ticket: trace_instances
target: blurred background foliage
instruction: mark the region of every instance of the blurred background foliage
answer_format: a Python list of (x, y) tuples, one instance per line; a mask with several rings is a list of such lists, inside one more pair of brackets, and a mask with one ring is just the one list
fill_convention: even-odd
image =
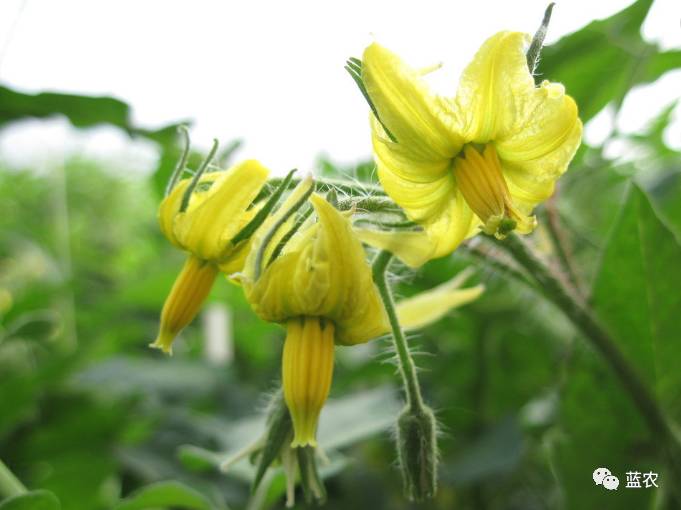
[[(183, 335), (171, 359), (146, 347), (155, 336), (160, 308), (184, 257), (160, 235), (155, 218), (160, 192), (178, 155), (175, 124), (153, 132), (131, 125), (128, 105), (118, 100), (47, 93), (31, 96), (0, 86), (0, 129), (24, 118), (63, 115), (80, 129), (106, 123), (159, 145), (158, 169), (148, 180), (127, 175), (125, 169), (73, 157), (48, 172), (0, 170), (0, 457), (33, 493), (1, 504), (0, 509), (126, 510), (152, 508), (282, 508), (283, 478), (275, 469), (255, 495), (249, 494), (253, 468), (243, 459), (223, 475), (217, 466), (256, 438), (264, 428), (260, 410), (279, 377), (282, 330), (255, 318), (237, 287), (225, 281), (215, 286), (207, 311)], [(664, 507), (666, 487), (681, 482), (666, 478), (655, 441), (607, 366), (560, 313), (494, 250), (481, 257), (479, 244), (472, 243), (450, 257), (431, 262), (418, 273), (398, 271), (398, 292), (405, 296), (438, 284), (474, 263), (477, 279), (488, 287), (482, 298), (414, 336), (425, 394), (442, 424), (440, 489), (436, 500), (419, 505), (406, 502), (402, 495), (391, 434), (400, 399), (387, 341), (339, 351), (330, 403), (323, 412), (320, 439), (330, 463), (324, 466), (330, 509), (469, 508), (479, 509), (628, 508)], [(532, 240), (545, 257), (575, 283), (673, 419), (681, 415), (681, 154), (664, 143), (663, 132), (672, 119), (673, 103), (642, 132), (628, 136), (613, 131), (602, 146), (583, 146), (554, 196), (539, 212), (540, 226)], [(630, 90), (681, 66), (681, 50), (663, 51), (641, 38), (640, 27), (652, 2), (640, 0), (610, 18), (594, 22), (544, 49), (538, 73), (562, 83), (578, 102), (585, 123), (608, 105), (615, 115)], [(373, 163), (346, 169), (320, 159), (318, 174), (374, 180)], [(624, 489), (625, 471), (660, 471), (660, 489)], [(620, 491), (610, 493), (592, 483), (591, 472), (604, 464), (621, 479)], [(622, 140), (632, 149), (626, 159), (608, 160), (607, 145)], [(228, 325), (216, 354), (215, 321)], [(239, 145), (234, 142), (222, 156), (225, 165)]]

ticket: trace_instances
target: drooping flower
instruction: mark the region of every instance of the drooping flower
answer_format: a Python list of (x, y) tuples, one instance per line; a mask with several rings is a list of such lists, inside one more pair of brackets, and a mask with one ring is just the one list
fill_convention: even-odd
[[(302, 182), (291, 194), (277, 212), (269, 218), (255, 236), (240, 280), (253, 310), (264, 320), (285, 324), (287, 331), (282, 360), (282, 375), (284, 395), (294, 426), (293, 447), (316, 446), (316, 433), (318, 417), (329, 393), (332, 377), (335, 345), (353, 345), (367, 342), (389, 332), (389, 322), (363, 248), (354, 231), (348, 214), (341, 213), (321, 196), (313, 194), (309, 197), (317, 216), (317, 222), (309, 220), (281, 249), (279, 243), (287, 235), (286, 228), (274, 228), (284, 223), (287, 214), (311, 192), (312, 180)], [(467, 275), (432, 291), (404, 301), (398, 305), (399, 316), (406, 329), (421, 327), (440, 318), (453, 308), (476, 299), (483, 290), (482, 286), (465, 289), (458, 289)]]
[(388, 328), (387, 318), (361, 244), (352, 231), (352, 225), (346, 217), (319, 195), (312, 194), (310, 198), (318, 219), (317, 223), (309, 222), (286, 244), (278, 258), (269, 261), (277, 243), (275, 239), (264, 247), (268, 230), (279, 223), (287, 211), (310, 191), (312, 180), (302, 182), (290, 195), (279, 210), (264, 223), (262, 229), (254, 237), (253, 248), (248, 256), (241, 281), (248, 299), (256, 313), (264, 320), (286, 324), (287, 331), (282, 362), (282, 375), (285, 399), (293, 421), (295, 434), (292, 446), (316, 446), (315, 437), (318, 417), (330, 389), (332, 375), (335, 344), (350, 345), (366, 342), (383, 334)]
[(482, 230), (501, 239), (513, 230), (524, 235), (531, 232), (536, 225), (533, 208), (552, 194), (557, 179), (566, 169), (580, 143), (582, 126), (574, 100), (566, 95), (563, 85), (544, 81), (537, 87), (527, 65), (525, 51), (530, 39), (528, 35), (514, 32), (501, 32), (487, 39), (463, 73), (455, 99), (442, 97), (431, 91), (419, 73), (404, 63), (398, 56), (375, 42), (365, 50), (361, 66), (361, 79), (376, 113), (372, 115), (372, 138), (379, 179), (389, 196), (404, 209), (410, 219), (422, 225), (432, 246), (427, 258), (439, 257), (451, 252), (466, 238)]
[(188, 257), (166, 300), (162, 311), (158, 336), (151, 346), (170, 353), (173, 341), (179, 332), (193, 320), (210, 291), (219, 272), (230, 274), (242, 270), (249, 249), (250, 241), (235, 244), (231, 241), (257, 213), (259, 207), (251, 205), (268, 178), (269, 171), (255, 160), (248, 160), (234, 166), (226, 171), (204, 173), (187, 197), (188, 187), (192, 185), (190, 179), (181, 180), (159, 206), (159, 221), (162, 232), (172, 244), (189, 253)]

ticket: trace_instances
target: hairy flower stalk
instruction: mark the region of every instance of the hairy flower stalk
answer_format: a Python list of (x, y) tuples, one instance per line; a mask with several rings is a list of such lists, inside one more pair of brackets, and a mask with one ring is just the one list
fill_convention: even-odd
[[(314, 183), (307, 179), (297, 186), (276, 213), (265, 222), (253, 239), (253, 245), (240, 279), (252, 308), (264, 320), (281, 323), (287, 328), (282, 360), (282, 376), (285, 400), (292, 418), (294, 429), (293, 447), (317, 446), (316, 432), (319, 415), (328, 395), (332, 377), (335, 345), (349, 346), (367, 342), (391, 331), (391, 324), (361, 243), (354, 230), (350, 218), (352, 211), (340, 212), (321, 196), (312, 192)], [(420, 327), (441, 317), (453, 308), (477, 298), (482, 291), (480, 286), (469, 289), (459, 289), (463, 279), (454, 282), (407, 300), (400, 305), (399, 312), (407, 319), (406, 326)], [(308, 198), (317, 214), (300, 224), (294, 216)]]
[(536, 87), (528, 65), (525, 51), (530, 39), (528, 35), (515, 32), (500, 32), (487, 40), (464, 71), (455, 97), (439, 97), (429, 89), (420, 72), (409, 67), (398, 56), (376, 43), (366, 48), (362, 61), (354, 64), (354, 76), (361, 76), (362, 90), (372, 106), (371, 120), (373, 148), (380, 181), (389, 196), (404, 209), (408, 217), (423, 227), (431, 248), (423, 253), (420, 262), (450, 253), (465, 239), (482, 231), (502, 239), (512, 231), (524, 234), (530, 233), (536, 225), (532, 210), (553, 193), (555, 182), (566, 169), (580, 143), (582, 128), (575, 102), (566, 94), (562, 85), (545, 81)]
[(411, 355), (387, 279), (387, 271), (393, 256), (388, 251), (381, 251), (373, 262), (373, 277), (380, 294), (389, 321), (406, 399), (406, 405), (397, 420), (397, 448), (405, 495), (410, 499), (418, 501), (434, 497), (437, 489), (437, 451), (436, 432), (437, 426), (433, 411), (423, 402), (415, 363)]

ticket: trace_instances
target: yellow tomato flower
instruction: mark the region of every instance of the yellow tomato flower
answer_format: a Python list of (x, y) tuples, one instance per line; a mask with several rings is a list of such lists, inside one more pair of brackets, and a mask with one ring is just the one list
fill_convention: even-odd
[(277, 243), (274, 238), (264, 250), (263, 243), (272, 227), (280, 222), (285, 212), (309, 192), (313, 181), (305, 180), (294, 190), (276, 214), (270, 217), (255, 236), (253, 248), (248, 256), (241, 281), (248, 299), (256, 313), (264, 320), (286, 324), (287, 335), (284, 347), (282, 374), (285, 399), (291, 414), (295, 434), (292, 447), (316, 446), (316, 432), (318, 416), (328, 395), (332, 377), (335, 344), (350, 345), (366, 342), (383, 334), (388, 328), (387, 317), (375, 285), (360, 241), (353, 235), (351, 221), (319, 195), (313, 194), (310, 199), (318, 219), (317, 223), (309, 222), (286, 244), (278, 258), (269, 261)]
[(159, 221), (162, 232), (174, 245), (189, 253), (188, 258), (163, 306), (158, 336), (151, 345), (170, 354), (173, 341), (177, 334), (193, 320), (211, 289), (217, 275), (220, 271), (230, 274), (242, 270), (249, 247), (249, 241), (235, 245), (230, 242), (242, 228), (251, 220), (259, 209), (251, 204), (266, 182), (270, 172), (257, 161), (247, 160), (225, 171), (207, 173), (202, 176), (186, 202), (185, 194), (191, 179), (182, 179), (161, 204), (159, 210)]
[[(282, 375), (284, 395), (294, 426), (293, 447), (316, 446), (316, 430), (319, 415), (328, 395), (332, 379), (335, 344), (354, 345), (382, 336), (390, 331), (388, 319), (360, 241), (355, 234), (348, 215), (338, 211), (321, 196), (314, 194), (309, 197), (319, 221), (308, 220), (283, 248), (278, 258), (271, 260), (279, 242), (286, 233), (286, 227), (275, 233), (274, 226), (280, 224), (288, 211), (309, 193), (313, 181), (309, 180), (301, 183), (291, 194), (277, 212), (266, 221), (256, 235), (240, 280), (255, 312), (264, 320), (286, 324), (287, 331), (282, 360)], [(458, 288), (467, 276), (463, 275), (448, 284), (406, 300), (398, 305), (398, 312), (405, 328), (410, 329), (421, 327), (442, 317), (451, 309), (476, 299), (483, 290), (481, 285), (468, 290)]]
[(526, 63), (525, 49), (531, 39), (527, 34), (513, 32), (501, 32), (487, 39), (463, 73), (455, 98), (444, 98), (431, 92), (419, 73), (404, 63), (398, 56), (375, 42), (364, 51), (361, 69), (361, 78), (381, 122), (372, 115), (372, 138), (379, 179), (389, 196), (404, 209), (410, 219), (422, 225), (433, 247), (429, 259), (451, 253), (464, 239), (481, 230), (500, 239), (513, 230), (523, 234), (531, 232), (536, 225), (533, 208), (553, 193), (555, 182), (566, 169), (580, 143), (582, 126), (574, 100), (566, 95), (563, 85), (544, 81), (537, 87)]

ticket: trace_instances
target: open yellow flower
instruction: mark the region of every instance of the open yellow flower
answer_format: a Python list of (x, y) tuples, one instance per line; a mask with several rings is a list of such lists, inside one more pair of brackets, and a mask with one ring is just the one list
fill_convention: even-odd
[(158, 336), (152, 346), (170, 354), (173, 340), (179, 332), (193, 320), (210, 291), (217, 275), (221, 271), (229, 274), (243, 269), (250, 242), (245, 242), (234, 245), (231, 241), (242, 228), (251, 220), (259, 208), (251, 205), (267, 180), (269, 171), (255, 160), (248, 160), (234, 166), (226, 171), (206, 173), (201, 178), (189, 197), (184, 196), (192, 180), (182, 179), (161, 204), (159, 210), (159, 221), (162, 232), (176, 246), (189, 254), (184, 266), (174, 284), (162, 310)]
[[(321, 196), (313, 194), (310, 199), (319, 221), (308, 221), (284, 247), (277, 258), (271, 259), (287, 228), (272, 228), (282, 223), (286, 213), (309, 193), (312, 183), (310, 179), (301, 183), (291, 194), (279, 210), (265, 222), (254, 238), (253, 245), (240, 279), (248, 299), (256, 313), (264, 320), (286, 324), (287, 331), (282, 360), (282, 376), (285, 399), (294, 425), (293, 447), (316, 446), (316, 432), (318, 417), (329, 393), (332, 377), (335, 344), (352, 345), (366, 342), (389, 332), (389, 322), (360, 241), (355, 235), (348, 215), (338, 211)], [(482, 286), (465, 289), (458, 289), (466, 275), (434, 290), (406, 300), (398, 305), (398, 313), (406, 329), (421, 327), (442, 317), (451, 309), (476, 299), (483, 290)]]
[(376, 43), (369, 46), (363, 54), (361, 75), (366, 91), (378, 114), (378, 119), (372, 114), (372, 138), (379, 179), (389, 196), (402, 207), (410, 218), (423, 226), (433, 246), (430, 259), (450, 253), (466, 238), (481, 230), (501, 238), (513, 230), (523, 234), (531, 232), (537, 223), (532, 215), (533, 208), (553, 193), (555, 182), (566, 169), (580, 143), (582, 126), (574, 100), (566, 95), (562, 85), (545, 81), (536, 87), (526, 62), (525, 49), (531, 39), (528, 35), (514, 32), (500, 32), (486, 41), (463, 73), (455, 99), (445, 98), (431, 92), (419, 73), (404, 63), (398, 56)]

